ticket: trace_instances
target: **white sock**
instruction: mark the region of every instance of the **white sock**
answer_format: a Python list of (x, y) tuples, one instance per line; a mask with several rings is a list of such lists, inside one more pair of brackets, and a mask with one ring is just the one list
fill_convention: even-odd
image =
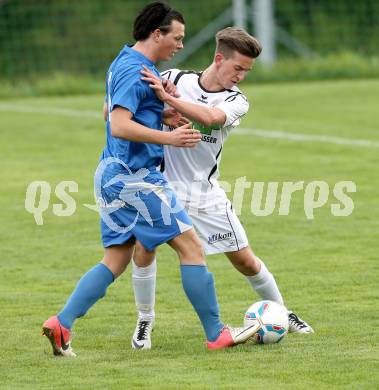
[(252, 286), (255, 291), (260, 295), (262, 299), (270, 300), (278, 303), (284, 306), (283, 298), (279, 290), (275, 280), (273, 276), (269, 271), (263, 262), (260, 259), (261, 268), (258, 274), (251, 276), (246, 276), (247, 279)]
[(149, 266), (145, 267), (138, 267), (132, 259), (132, 282), (134, 291), (136, 306), (138, 313), (139, 317), (145, 319), (149, 320), (153, 320), (155, 315), (154, 309), (155, 303), (156, 274), (156, 273), (156, 258)]

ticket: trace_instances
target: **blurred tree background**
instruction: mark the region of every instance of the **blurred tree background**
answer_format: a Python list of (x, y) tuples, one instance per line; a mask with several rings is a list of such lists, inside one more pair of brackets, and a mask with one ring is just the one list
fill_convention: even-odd
[[(98, 80), (102, 79), (110, 63), (125, 43), (132, 43), (132, 23), (138, 11), (151, 1), (133, 0), (76, 0), (0, 0), (0, 80), (13, 83), (22, 80), (31, 81), (57, 74), (88, 77)], [(379, 77), (379, 65), (377, 54), (379, 47), (379, 2), (375, 0), (277, 0), (273, 2), (275, 23), (280, 29), (276, 33), (284, 32), (309, 50), (314, 55), (303, 59), (283, 45), (277, 44), (277, 61), (272, 69), (259, 69), (253, 74), (256, 80), (276, 80), (333, 77)], [(232, 0), (194, 0), (190, 1), (166, 1), (184, 14), (186, 22), (186, 43), (195, 35), (232, 5)], [(201, 49), (186, 59), (180, 67), (200, 69), (208, 63), (213, 54), (214, 42), (213, 36)], [(249, 21), (246, 26), (253, 35), (255, 26)]]

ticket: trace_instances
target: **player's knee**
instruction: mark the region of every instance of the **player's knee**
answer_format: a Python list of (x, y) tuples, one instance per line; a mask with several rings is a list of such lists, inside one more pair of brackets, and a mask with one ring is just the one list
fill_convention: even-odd
[(111, 248), (113, 249), (106, 249), (104, 257), (102, 263), (108, 267), (113, 274), (115, 278), (119, 277), (125, 270), (130, 261), (131, 257), (131, 252)]
[(245, 248), (240, 251), (228, 254), (228, 257), (235, 267), (241, 272), (246, 275), (255, 275), (259, 272), (261, 267), (261, 263), (258, 257), (254, 255), (250, 248)]
[(193, 236), (187, 243), (187, 244), (180, 255), (181, 259), (187, 262), (190, 262), (194, 264), (200, 263), (204, 263), (205, 261), (204, 253), (202, 245), (198, 237), (197, 236)]
[(193, 241), (192, 252), (196, 257), (200, 258), (204, 258), (204, 252), (203, 247), (201, 243), (201, 242), (198, 237), (195, 237)]
[(145, 248), (141, 243), (137, 241), (135, 248), (135, 251), (133, 257), (134, 264), (138, 266), (139, 267), (147, 267), (152, 264), (154, 260), (156, 255), (156, 251), (154, 250), (150, 251)]
[(252, 252), (252, 256), (249, 256), (246, 260), (246, 265), (253, 274), (258, 274), (261, 268), (261, 263), (258, 257), (256, 257)]
[(231, 261), (237, 269), (238, 269), (246, 275), (254, 275), (258, 273), (259, 269), (255, 263), (251, 258), (235, 258)]
[(259, 273), (260, 271), (260, 264), (256, 262), (251, 262), (251, 261), (246, 263), (245, 268), (249, 270), (249, 274), (251, 275), (255, 275)]
[(261, 269), (261, 264), (258, 258), (250, 257), (245, 259), (244, 260), (242, 264), (248, 275), (255, 275), (259, 273)]

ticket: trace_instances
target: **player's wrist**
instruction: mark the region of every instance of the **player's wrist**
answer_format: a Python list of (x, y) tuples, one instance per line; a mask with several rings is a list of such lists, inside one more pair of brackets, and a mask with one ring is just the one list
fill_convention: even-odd
[(176, 98), (168, 93), (166, 91), (163, 98), (163, 102), (169, 105), (172, 105), (169, 103), (172, 103), (175, 99), (176, 101)]
[(162, 145), (173, 145), (174, 139), (173, 141), (173, 136), (172, 132), (162, 132)]

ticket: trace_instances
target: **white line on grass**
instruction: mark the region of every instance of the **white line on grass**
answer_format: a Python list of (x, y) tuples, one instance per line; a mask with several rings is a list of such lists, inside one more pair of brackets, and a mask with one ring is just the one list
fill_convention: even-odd
[(299, 142), (321, 142), (331, 144), (346, 145), (362, 147), (372, 147), (376, 148), (379, 147), (379, 142), (365, 139), (353, 139), (330, 136), (320, 135), (312, 135), (296, 133), (292, 133), (275, 130), (252, 129), (246, 128), (237, 128), (233, 133), (240, 135), (248, 135), (266, 138), (284, 139)]
[[(353, 139), (330, 136), (322, 135), (314, 135), (295, 133), (285, 132), (277, 130), (251, 129), (247, 128), (238, 128), (232, 132), (237, 135), (247, 135), (265, 138), (283, 139), (298, 142), (320, 142), (329, 144), (346, 145), (358, 147), (366, 147), (379, 148), (379, 142), (365, 139)], [(39, 113), (59, 115), (73, 117), (84, 117), (98, 119), (102, 118), (101, 112), (82, 110), (69, 109), (49, 107), (41, 107), (29, 106), (29, 107), (6, 104), (0, 104), (0, 111), (8, 112), (29, 113)]]

